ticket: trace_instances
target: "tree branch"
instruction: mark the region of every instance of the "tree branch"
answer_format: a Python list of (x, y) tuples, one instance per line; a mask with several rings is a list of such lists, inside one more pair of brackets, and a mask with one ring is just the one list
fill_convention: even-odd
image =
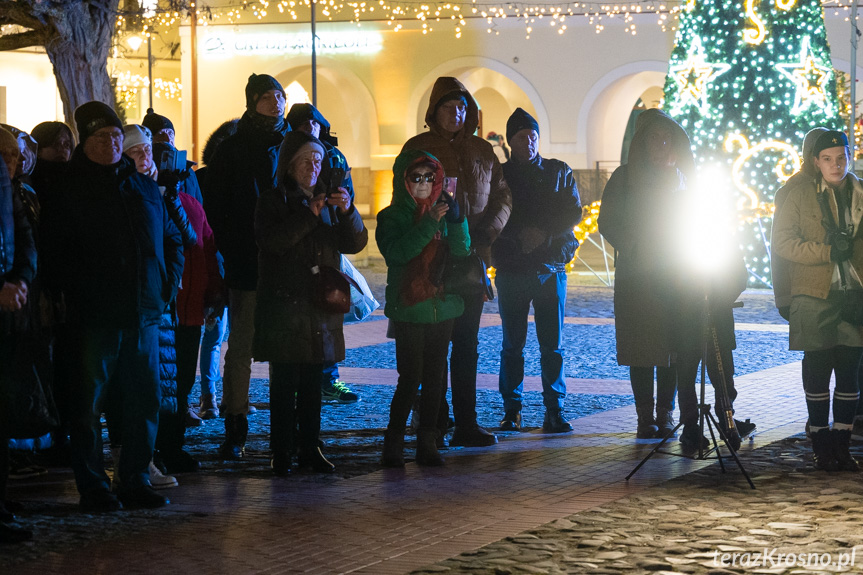
[(6, 51), (35, 46), (44, 46), (48, 36), (45, 30), (36, 30), (10, 35), (5, 35), (0, 38), (0, 51)]
[(34, 30), (37, 30), (45, 27), (48, 24), (37, 15), (41, 12), (34, 8), (28, 9), (24, 7), (29, 5), (22, 2), (5, 1), (0, 1), (0, 24), (13, 24)]

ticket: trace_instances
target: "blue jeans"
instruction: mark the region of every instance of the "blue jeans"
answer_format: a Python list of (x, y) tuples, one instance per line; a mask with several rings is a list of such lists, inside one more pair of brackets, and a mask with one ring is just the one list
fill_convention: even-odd
[(159, 373), (159, 325), (155, 324), (128, 329), (98, 328), (81, 329), (77, 334), (81, 352), (77, 359), (78, 370), (70, 395), (70, 436), (72, 464), (78, 490), (82, 494), (98, 490), (109, 490), (109, 480), (104, 470), (102, 446), (101, 414), (104, 399), (109, 390), (116, 398), (121, 412), (117, 414), (122, 432), (123, 447), (119, 464), (120, 481), (125, 489), (133, 489), (149, 483), (149, 463), (152, 458), (158, 424), (160, 400)]
[(214, 326), (209, 329), (204, 329), (201, 341), (200, 360), (201, 384), (201, 393), (215, 394), (215, 385), (220, 376), (219, 367), (220, 367), (221, 349), (228, 322), (228, 311), (226, 307), (223, 315), (216, 320)]
[(505, 411), (521, 410), (524, 375), (524, 351), (528, 328), (528, 318), (531, 302), (534, 308), (536, 332), (540, 350), (541, 377), (543, 390), (543, 402), (547, 410), (557, 410), (563, 407), (566, 390), (563, 366), (563, 352), (561, 342), (567, 281), (565, 272), (550, 274), (531, 274), (498, 272), (495, 281), (498, 292), (498, 305), (502, 322), (503, 336), (499, 382), (499, 390), (502, 396)]
[(323, 372), (322, 385), (326, 385), (339, 379), (339, 372), (337, 363), (325, 363), (323, 368)]

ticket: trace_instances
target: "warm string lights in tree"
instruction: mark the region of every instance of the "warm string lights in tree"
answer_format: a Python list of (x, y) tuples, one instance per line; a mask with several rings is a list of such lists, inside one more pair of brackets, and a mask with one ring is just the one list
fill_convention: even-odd
[[(149, 86), (149, 78), (138, 74), (133, 74), (129, 71), (120, 73), (114, 75), (117, 93), (124, 106), (136, 105), (136, 98), (141, 91)], [(154, 98), (168, 99), (182, 101), (182, 85), (177, 77), (172, 81), (154, 77), (152, 90)]]
[(738, 236), (741, 240), (752, 285), (771, 286), (769, 243), (774, 193), (800, 166), (799, 152), (805, 134), (816, 125), (842, 130), (836, 86), (824, 24), (824, 9), (818, 0), (695, 0), (685, 3), (679, 15), (679, 26), (666, 80), (664, 108), (683, 126), (690, 136), (700, 166), (724, 165), (734, 186), (728, 193), (734, 194), (739, 215)]

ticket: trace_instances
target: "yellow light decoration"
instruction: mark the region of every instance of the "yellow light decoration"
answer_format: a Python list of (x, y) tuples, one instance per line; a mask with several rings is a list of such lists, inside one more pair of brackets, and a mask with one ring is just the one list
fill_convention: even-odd
[(758, 211), (764, 204), (759, 201), (757, 192), (750, 187), (743, 172), (743, 165), (755, 155), (766, 150), (776, 150), (786, 155), (786, 159), (778, 161), (772, 170), (779, 180), (783, 183), (802, 167), (801, 159), (796, 149), (792, 146), (784, 142), (776, 140), (763, 141), (751, 147), (746, 137), (737, 133), (728, 135), (724, 145), (726, 151), (730, 153), (734, 151), (735, 147), (740, 147), (740, 152), (732, 166), (732, 179), (735, 185), (743, 195), (738, 202), (737, 210), (745, 210)]
[(796, 85), (795, 102), (790, 112), (796, 115), (800, 114), (812, 105), (824, 107), (829, 105), (829, 99), (826, 92), (832, 73), (832, 69), (817, 63), (811, 48), (809, 36), (803, 42), (799, 62), (788, 64), (775, 64), (776, 68), (781, 74), (789, 79)]
[(700, 38), (696, 36), (693, 40), (687, 59), (681, 63), (670, 67), (670, 72), (673, 76), (681, 91), (681, 97), (678, 104), (682, 107), (688, 104), (696, 106), (703, 114), (708, 114), (707, 94), (706, 90), (709, 84), (717, 77), (728, 71), (731, 65), (722, 63), (710, 63), (706, 61), (706, 55)]
[(598, 233), (598, 218), (600, 211), (601, 201), (596, 201), (588, 205), (583, 207), (582, 218), (581, 222), (573, 229), (575, 236), (579, 244), (574, 257), (566, 266), (567, 272), (571, 272), (576, 261), (582, 244), (591, 234)]
[[(141, 90), (149, 86), (149, 77), (139, 75), (126, 71), (113, 76), (116, 80), (116, 88), (123, 101), (127, 104), (134, 104), (134, 99)], [(159, 78), (154, 78), (153, 83), (153, 96), (158, 98), (182, 101), (182, 85), (177, 77), (172, 81)]]
[[(766, 30), (764, 23), (755, 10), (755, 5), (758, 0), (745, 0), (745, 12), (747, 17), (752, 23), (754, 27), (743, 30), (743, 37), (745, 42), (752, 44), (761, 44), (766, 36)], [(776, 0), (775, 3), (777, 8), (784, 11), (790, 10), (794, 5), (796, 0)]]

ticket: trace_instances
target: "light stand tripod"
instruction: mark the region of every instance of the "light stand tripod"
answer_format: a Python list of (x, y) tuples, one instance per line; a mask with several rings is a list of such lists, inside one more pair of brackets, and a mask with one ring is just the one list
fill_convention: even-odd
[[(662, 451), (663, 445), (685, 424), (682, 420), (662, 440), (626, 477), (627, 482), (655, 453), (660, 453), (697, 460), (717, 459), (723, 473), (725, 473), (725, 467), (716, 437), (716, 431), (751, 487), (755, 490), (755, 486), (736, 453), (741, 441), (734, 422), (728, 390), (726, 376), (723, 366), (717, 331), (710, 308), (709, 298), (705, 294), (704, 303), (704, 331), (702, 339), (701, 372), (700, 392), (698, 409), (699, 413), (699, 437), (697, 453)], [(705, 402), (706, 374), (706, 366), (708, 355), (708, 342), (712, 345), (714, 357), (717, 362), (719, 375), (717, 388), (719, 404), (726, 422), (725, 428), (719, 425), (711, 410), (711, 406)], [(710, 434), (712, 445), (705, 447), (701, 439), (704, 435), (705, 424)], [(742, 307), (742, 303), (736, 302), (733, 307)], [(716, 455), (711, 457), (712, 452)]]

